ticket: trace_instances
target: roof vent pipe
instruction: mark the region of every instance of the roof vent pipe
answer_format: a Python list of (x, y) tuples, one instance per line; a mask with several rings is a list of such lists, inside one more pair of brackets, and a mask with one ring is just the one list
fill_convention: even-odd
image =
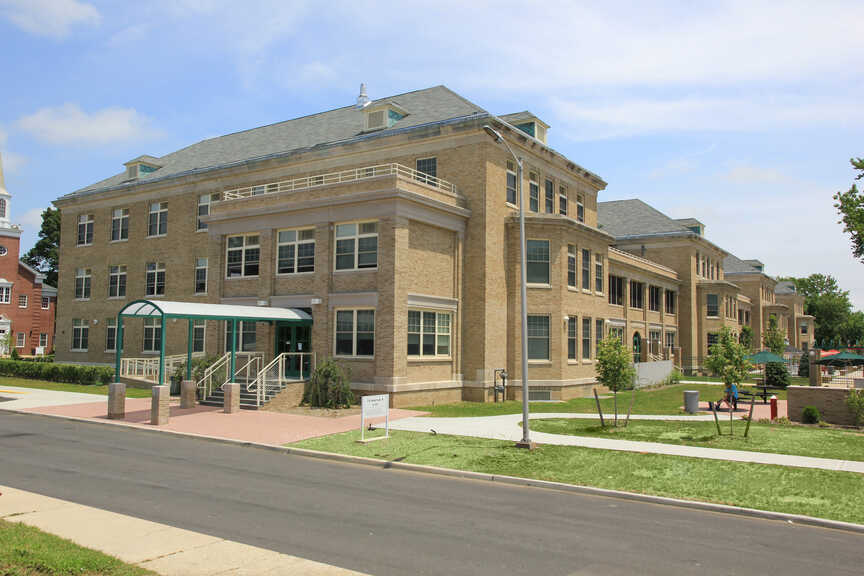
[(365, 83), (361, 83), (360, 89), (360, 93), (357, 99), (356, 107), (359, 109), (365, 108), (370, 102), (370, 100), (368, 97)]

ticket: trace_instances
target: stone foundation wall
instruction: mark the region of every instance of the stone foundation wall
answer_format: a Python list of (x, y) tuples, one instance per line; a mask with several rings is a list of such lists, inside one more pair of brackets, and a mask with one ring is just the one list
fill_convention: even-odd
[(299, 406), (303, 398), (304, 386), (303, 382), (289, 383), (284, 389), (267, 403), (262, 409), (267, 410), (278, 411), (285, 408), (291, 408)]
[(846, 403), (848, 389), (821, 387), (789, 386), (787, 390), (788, 403), (787, 407), (789, 419), (796, 422), (801, 422), (803, 409), (807, 406), (814, 406), (818, 409), (820, 416), (823, 420), (832, 424), (843, 425), (854, 425), (854, 418)]

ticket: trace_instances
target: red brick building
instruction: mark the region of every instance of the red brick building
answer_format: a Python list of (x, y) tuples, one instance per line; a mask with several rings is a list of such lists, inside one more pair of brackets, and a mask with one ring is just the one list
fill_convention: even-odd
[(20, 249), (21, 227), (12, 224), (10, 219), (11, 195), (6, 191), (0, 158), (0, 354), (7, 355), (11, 352), (7, 344), (7, 338), (11, 333), (11, 344), (20, 355), (51, 354), (54, 349), (57, 289), (44, 283), (44, 275), (20, 261)]

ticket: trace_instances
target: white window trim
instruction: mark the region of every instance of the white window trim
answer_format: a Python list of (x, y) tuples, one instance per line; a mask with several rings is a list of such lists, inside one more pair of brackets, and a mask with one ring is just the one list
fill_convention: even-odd
[[(76, 269), (74, 290), (75, 288), (75, 301), (89, 301), (92, 296), (92, 269)], [(84, 291), (84, 285), (82, 285), (82, 297), (78, 297), (78, 292), (77, 287), (79, 278), (85, 279), (90, 279), (90, 296), (83, 296)], [(89, 273), (78, 276), (78, 270), (84, 270)]]
[[(145, 318), (145, 321), (142, 332), (142, 354), (160, 354), (161, 348), (161, 341), (165, 334), (162, 331), (161, 318)], [(147, 334), (149, 328), (154, 331), (158, 329), (160, 333), (159, 346), (157, 346), (155, 350), (149, 350), (146, 348), (147, 344)], [(152, 338), (153, 342), (156, 343), (155, 338)], [(149, 320), (150, 324), (147, 324)]]
[[(246, 234), (235, 234), (226, 236), (225, 245), (225, 271), (224, 276), (225, 280), (233, 280), (242, 279), (259, 278), (261, 270), (261, 237), (260, 233), (248, 233)], [(241, 266), (241, 275), (232, 276), (228, 276), (228, 255), (230, 251), (236, 251), (239, 249), (242, 255)], [(259, 270), (257, 275), (246, 275), (246, 251), (251, 248), (252, 249), (257, 248), (259, 252), (258, 261)], [(243, 238), (243, 246), (239, 248), (230, 248), (230, 238)], [(246, 245), (246, 238), (258, 236), (258, 243), (253, 245)]]
[[(552, 364), (552, 348), (551, 350), (552, 338), (553, 324), (551, 315), (542, 313), (536, 314), (529, 314), (526, 316), (546, 317), (548, 322), (548, 332), (546, 337), (547, 343), (547, 358), (543, 359), (534, 359), (528, 358), (527, 360), (529, 364)], [(528, 340), (532, 338), (529, 333)]]
[[(164, 297), (167, 292), (167, 265), (163, 262), (150, 262), (145, 264), (145, 279), (144, 288), (146, 297)], [(164, 274), (163, 293), (156, 292), (152, 293), (147, 293), (148, 276), (152, 273), (156, 275), (156, 280), (154, 283), (154, 291), (158, 285), (158, 275), (160, 271)], [(148, 268), (149, 264), (154, 264), (155, 266), (154, 270), (149, 270)]]
[[(314, 251), (317, 252), (317, 235), (315, 227), (307, 227), (289, 228), (283, 228), (276, 231), (275, 269), (277, 277), (292, 277), (312, 275), (315, 273), (314, 267), (318, 262), (313, 263), (313, 270), (306, 272), (297, 272), (298, 249), (300, 244), (311, 244), (315, 245)], [(279, 272), (279, 247), (293, 245), (295, 246), (294, 255), (294, 268), (295, 272)], [(279, 232), (294, 231), (296, 234), (294, 242), (279, 242)], [(309, 240), (298, 240), (300, 231), (313, 230), (313, 239)], [(335, 255), (335, 241), (334, 243), (334, 257)], [(334, 229), (334, 239), (335, 237), (335, 227)], [(334, 270), (335, 268), (335, 259), (334, 261)]]
[[(73, 322), (71, 332), (71, 339), (70, 352), (88, 352), (89, 348), (89, 324), (86, 320), (82, 319), (73, 319)], [(76, 329), (82, 331), (87, 330), (87, 336), (88, 348), (75, 348), (74, 344), (75, 342), (75, 333)], [(75, 326), (75, 320), (79, 320), (82, 324)]]
[[(452, 360), (453, 336), (453, 314), (449, 311), (443, 311), (425, 308), (409, 308), (408, 312), (421, 312), (420, 327), (420, 332), (412, 332), (420, 335), (420, 355), (407, 355), (408, 360), (413, 361), (425, 361)], [(435, 313), (435, 330), (434, 334), (435, 340), (435, 353), (431, 355), (423, 354), (422, 350), (423, 346), (424, 327), (422, 313)], [(451, 339), (448, 348), (451, 352), (446, 355), (439, 355), (437, 342), (440, 335), (446, 335)], [(449, 330), (446, 334), (438, 331), (438, 315), (445, 315), (449, 316)], [(406, 337), (408, 333), (406, 328)]]
[(11, 304), (12, 284), (0, 286), (0, 304)]
[[(111, 227), (109, 230), (109, 234), (112, 236), (108, 243), (119, 243), (128, 242), (129, 227), (130, 217), (131, 211), (127, 208), (114, 208), (111, 212), (112, 217), (111, 220)], [(121, 220), (125, 219), (127, 223), (127, 237), (118, 239), (117, 240), (113, 239), (113, 229), (115, 220)], [(125, 216), (117, 217), (114, 214), (115, 210), (127, 211), (126, 212)], [(122, 233), (122, 225), (120, 229)]]
[(22, 349), (26, 348), (26, 332), (16, 332), (16, 343), (15, 347)]
[[(163, 204), (167, 205), (168, 202), (154, 202), (148, 204), (147, 229), (148, 234), (147, 237), (148, 239), (153, 238), (161, 238), (167, 236), (167, 222), (166, 225), (166, 229), (165, 233), (150, 235), (150, 219), (153, 214), (157, 214), (161, 215), (163, 213), (167, 214), (168, 210), (167, 206), (165, 208), (161, 208)], [(159, 204), (159, 209), (155, 211), (152, 210), (152, 204)], [(159, 225), (158, 220), (162, 218), (157, 217), (157, 230), (158, 232)]]
[[(41, 305), (41, 309), (44, 310), (50, 310), (50, 297), (46, 296), (42, 297)], [(47, 301), (48, 305), (46, 307), (45, 303)]]
[[(48, 334), (46, 333), (40, 333), (38, 343), (39, 341), (39, 346), (42, 347), (47, 348), (49, 340), (48, 339)], [(44, 336), (44, 345), (42, 342)]]
[[(18, 308), (21, 309), (27, 309), (29, 306), (29, 295), (23, 294), (24, 295), (19, 295)], [(21, 304), (23, 298), (24, 305)]]
[[(519, 197), (519, 189), (518, 174), (514, 171), (506, 168), (505, 173), (505, 204), (514, 208), (518, 208)], [(513, 178), (516, 183), (514, 191), (515, 203), (511, 202), (507, 199), (507, 175), (513, 175)]]
[[(552, 255), (551, 251), (552, 247), (551, 241), (547, 238), (526, 238), (526, 287), (531, 288), (551, 288), (552, 274)], [(527, 254), (527, 248), (528, 242), (533, 242), (531, 241), (544, 242), (547, 244), (547, 250), (548, 260), (546, 261), (547, 267), (547, 274), (548, 282), (531, 282), (527, 280), (527, 266), (529, 262)], [(530, 261), (533, 262), (541, 262), (539, 261)]]
[[(120, 284), (119, 279), (120, 276), (126, 276), (126, 291), (128, 294), (128, 267), (121, 265), (109, 265), (108, 270), (108, 300), (121, 300), (126, 298), (126, 294), (120, 295), (119, 292), (119, 288)], [(118, 290), (118, 295), (112, 296), (111, 293), (111, 282), (112, 276), (117, 276), (118, 278), (117, 286)], [(124, 269), (123, 271), (113, 275), (111, 269), (115, 267), (119, 269)]]
[[(378, 270), (380, 259), (380, 220), (365, 220), (344, 221), (333, 224), (333, 272), (337, 274), (342, 273), (350, 273), (374, 271)], [(376, 265), (372, 267), (359, 268), (359, 238), (376, 237)], [(354, 248), (354, 268), (337, 269), (337, 246), (339, 240), (344, 240), (351, 238), (355, 239)], [(356, 232), (354, 236), (350, 236), (336, 237), (336, 231), (339, 225), (356, 224)], [(363, 234), (360, 233), (361, 224), (376, 223), (376, 231), (373, 235), (369, 233)]]
[[(193, 320), (193, 353), (206, 353), (207, 347), (207, 329), (206, 320)], [(202, 346), (202, 350), (197, 352), (194, 349), (195, 331), (200, 328), (196, 324), (201, 321), (202, 325), (201, 328), (203, 328)]]
[[(106, 342), (105, 351), (107, 353), (115, 353), (117, 350), (117, 335), (118, 337), (116, 319), (112, 318), (105, 321), (105, 338)], [(108, 333), (111, 328), (115, 329), (114, 330), (114, 348), (109, 348), (107, 344), (108, 344)]]
[[(202, 227), (200, 208), (205, 205), (208, 207), (206, 216), (209, 216), (213, 200), (213, 195), (209, 193), (207, 194), (202, 194), (198, 196), (196, 206), (196, 233), (204, 232), (208, 232), (210, 226), (204, 222)], [(201, 201), (206, 197), (206, 203)]]
[[(338, 307), (333, 309), (333, 339), (332, 344), (333, 356), (336, 358), (365, 361), (374, 360), (377, 349), (377, 344), (376, 340), (377, 332), (377, 309), (373, 307)], [(375, 352), (371, 356), (360, 356), (356, 355), (357, 343), (357, 312), (369, 310), (374, 312), (373, 325), (373, 344)], [(337, 344), (337, 317), (339, 311), (353, 311), (352, 340), (352, 355), (336, 354)]]
[[(93, 240), (95, 237), (95, 218), (93, 214), (84, 214), (79, 216), (76, 229), (76, 247), (85, 247), (93, 245)], [(83, 223), (85, 226), (85, 239), (86, 237), (86, 229), (87, 225), (91, 226), (92, 228), (90, 236), (91, 240), (90, 242), (78, 243), (78, 233)], [(88, 220), (81, 221), (81, 216), (85, 216)]]
[[(208, 294), (209, 286), (209, 258), (205, 258), (196, 258), (195, 261), (193, 281), (193, 291), (195, 296), (205, 296)], [(198, 271), (203, 269), (205, 272), (204, 292), (198, 291)], [(199, 265), (199, 260), (203, 260), (207, 263), (203, 266)]]

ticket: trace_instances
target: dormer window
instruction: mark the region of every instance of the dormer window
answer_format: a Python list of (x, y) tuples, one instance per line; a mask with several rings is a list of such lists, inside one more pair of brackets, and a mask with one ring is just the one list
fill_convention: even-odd
[(547, 143), (547, 132), (550, 126), (538, 118), (532, 113), (527, 110), (522, 112), (501, 116), (502, 119), (521, 131), (545, 144)]
[(132, 180), (148, 174), (156, 171), (162, 166), (155, 161), (159, 160), (153, 157), (144, 155), (125, 163), (126, 169), (126, 178)]
[(368, 131), (390, 128), (407, 115), (406, 111), (393, 102), (369, 105), (364, 109), (365, 117), (365, 130)]

